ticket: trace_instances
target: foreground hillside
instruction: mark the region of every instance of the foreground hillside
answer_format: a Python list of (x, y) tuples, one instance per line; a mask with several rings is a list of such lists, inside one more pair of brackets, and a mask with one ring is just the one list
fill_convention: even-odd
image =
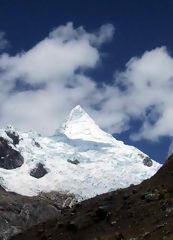
[(34, 225), (36, 225), (49, 219), (56, 218), (60, 218), (61, 214), (60, 208), (61, 209), (66, 206), (69, 206), (73, 200), (73, 195), (67, 195), (54, 192), (47, 193), (47, 194), (43, 193), (36, 197), (30, 197), (22, 196), (18, 194), (11, 192), (7, 192), (0, 186), (0, 240), (6, 240), (15, 235), (26, 230)]
[(55, 218), (33, 227), (24, 233), (19, 234), (12, 238), (14, 240), (27, 240), (31, 239), (46, 240), (69, 240), (124, 240), (173, 240), (173, 155), (166, 162), (164, 166), (150, 179), (143, 182), (139, 185), (135, 186), (133, 185), (128, 188), (119, 190), (101, 195), (89, 200), (87, 200), (77, 205), (71, 209), (62, 210), (60, 218)]

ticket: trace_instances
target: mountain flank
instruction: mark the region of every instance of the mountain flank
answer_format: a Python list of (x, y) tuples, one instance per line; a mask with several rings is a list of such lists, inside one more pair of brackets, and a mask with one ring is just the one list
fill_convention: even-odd
[(24, 233), (17, 235), (10, 239), (17, 240), (29, 239), (48, 240), (71, 240), (130, 240), (173, 240), (173, 156), (171, 156), (164, 165), (154, 176), (138, 185), (132, 185), (125, 189), (119, 189), (115, 191), (97, 196), (93, 198), (77, 204), (73, 208), (62, 211), (60, 218), (50, 220), (33, 227)]

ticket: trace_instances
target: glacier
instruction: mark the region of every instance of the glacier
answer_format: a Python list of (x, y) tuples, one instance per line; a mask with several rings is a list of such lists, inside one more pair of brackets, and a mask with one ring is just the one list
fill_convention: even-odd
[[(151, 166), (144, 165), (144, 160), (149, 158), (147, 155), (135, 147), (126, 145), (121, 141), (116, 140), (113, 136), (103, 131), (85, 111), (80, 106), (76, 106), (70, 113), (66, 120), (53, 136), (48, 137), (44, 137), (32, 131), (26, 132), (22, 132), (10, 126), (0, 130), (0, 136), (7, 139), (12, 148), (20, 152), (24, 159), (23, 166), (9, 170), (0, 168), (0, 183), (6, 190), (18, 193), (22, 195), (31, 196), (35, 196), (42, 192), (49, 192), (54, 191), (74, 194), (79, 201), (90, 198), (103, 193), (121, 188), (127, 187), (131, 184), (137, 184), (150, 177), (156, 173), (161, 166), (160, 164), (153, 160)], [(35, 178), (29, 174), (38, 164), (42, 164), (48, 173), (40, 178)], [(19, 136), (19, 143), (14, 145), (11, 138), (7, 135), (7, 131), (14, 133)]]

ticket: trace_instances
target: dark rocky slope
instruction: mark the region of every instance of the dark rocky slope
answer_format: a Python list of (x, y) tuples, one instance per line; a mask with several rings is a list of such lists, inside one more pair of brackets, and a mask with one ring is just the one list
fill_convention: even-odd
[(17, 240), (28, 240), (32, 239), (47, 240), (105, 240), (173, 240), (173, 155), (166, 162), (164, 166), (160, 169), (156, 175), (137, 186), (131, 186), (125, 189), (121, 189), (117, 191), (101, 195), (77, 205), (71, 209), (62, 210), (60, 216), (53, 219), (37, 225), (22, 234), (18, 234), (10, 239)]
[(59, 218), (61, 214), (60, 208), (61, 210), (65, 203), (72, 201), (74, 198), (74, 196), (61, 193), (49, 192), (51, 193), (43, 193), (36, 197), (27, 197), (19, 195), (15, 193), (10, 192), (6, 192), (1, 186), (0, 189), (0, 240), (9, 240), (12, 236), (25, 231), (34, 225), (36, 225), (49, 219)]
[(37, 197), (32, 197), (32, 198), (19, 195), (15, 193), (10, 192), (6, 192), (3, 188), (0, 188), (0, 239), (6, 240), (7, 239), (16, 234), (25, 230), (30, 227), (48, 219), (58, 216), (59, 212), (59, 211), (51, 202), (40, 199)]

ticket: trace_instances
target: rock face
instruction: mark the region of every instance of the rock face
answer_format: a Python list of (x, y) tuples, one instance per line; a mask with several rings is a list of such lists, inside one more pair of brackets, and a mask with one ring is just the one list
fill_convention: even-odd
[(71, 160), (72, 159), (68, 159), (67, 161), (72, 164), (77, 165), (80, 163), (77, 159)]
[[(11, 239), (15, 235), (25, 231), (29, 228), (33, 226), (46, 221), (52, 219), (60, 218), (63, 214), (61, 212), (68, 210), (71, 205), (72, 200), (69, 205), (66, 204), (69, 198), (73, 200), (74, 203), (76, 198), (72, 195), (65, 193), (52, 192), (46, 193), (42, 193), (36, 197), (30, 197), (22, 196), (12, 192), (8, 192), (0, 186), (0, 240), (7, 240)], [(41, 229), (39, 233), (41, 235)]]
[(9, 239), (14, 235), (24, 231), (34, 225), (49, 219), (51, 218), (58, 217), (60, 212), (60, 211), (55, 208), (48, 200), (46, 201), (37, 197), (30, 198), (28, 197), (18, 195), (18, 194), (7, 192), (2, 188), (0, 188), (0, 239), (4, 240), (8, 240)]
[(6, 131), (7, 136), (12, 139), (14, 145), (20, 144), (19, 143), (19, 135), (14, 131)]
[(77, 201), (74, 195), (69, 193), (61, 192), (57, 192), (54, 191), (45, 193), (44, 192), (39, 194), (39, 199), (41, 199), (48, 200), (51, 204), (52, 202), (52, 205), (56, 206), (57, 209), (68, 208), (72, 207), (73, 205), (77, 203)]
[(31, 170), (30, 174), (32, 177), (39, 178), (43, 177), (44, 175), (48, 173), (43, 164), (42, 163), (38, 163), (35, 168)]
[(120, 189), (114, 192), (107, 193), (77, 204), (73, 208), (68, 210), (59, 220), (55, 219), (33, 227), (24, 233), (16, 235), (11, 239), (16, 240), (39, 240), (46, 239), (57, 240), (57, 236), (62, 240), (70, 239), (73, 240), (124, 240), (173, 240), (173, 173), (173, 155), (167, 161), (163, 167), (150, 179), (143, 182), (139, 185), (133, 185), (125, 189)]
[(152, 160), (148, 157), (145, 157), (143, 160), (143, 164), (146, 166), (151, 167), (153, 164)]
[(19, 151), (17, 151), (10, 146), (7, 140), (2, 137), (0, 137), (0, 168), (9, 169), (14, 169), (19, 167), (23, 165), (24, 159), (22, 155), (21, 155)]

